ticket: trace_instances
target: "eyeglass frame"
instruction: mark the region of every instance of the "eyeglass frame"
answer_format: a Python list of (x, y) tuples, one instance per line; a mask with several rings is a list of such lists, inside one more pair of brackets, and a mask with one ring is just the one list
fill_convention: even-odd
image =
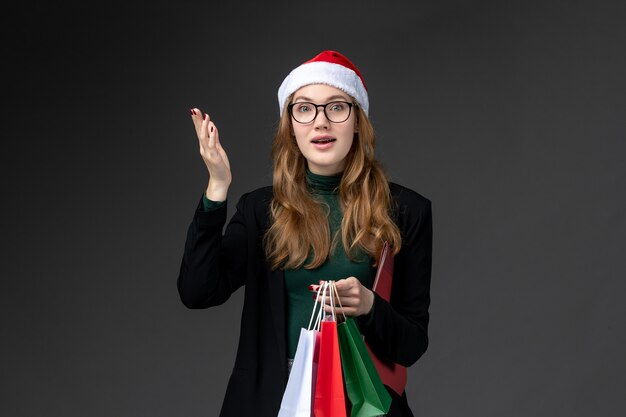
[[(334, 123), (344, 123), (351, 116), (352, 108), (358, 106), (357, 104), (345, 101), (332, 101), (328, 103), (324, 104), (317, 104), (310, 102), (303, 101), (299, 102), (292, 103), (287, 106), (288, 111), (292, 119), (296, 122), (300, 124), (308, 124), (313, 123), (319, 114), (319, 107), (322, 107), (324, 115), (329, 122)], [(332, 104), (336, 104), (339, 103), (348, 105), (349, 109), (347, 117), (343, 120), (339, 122), (332, 121), (328, 116), (326, 110), (327, 106)], [(301, 122), (296, 119), (293, 113), (293, 107), (299, 104), (309, 104), (315, 108), (315, 114), (311, 121), (307, 122)]]

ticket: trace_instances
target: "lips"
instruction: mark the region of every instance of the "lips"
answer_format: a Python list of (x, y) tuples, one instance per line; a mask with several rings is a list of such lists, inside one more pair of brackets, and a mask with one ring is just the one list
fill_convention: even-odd
[(334, 142), (337, 140), (334, 137), (330, 136), (317, 136), (311, 140), (311, 143), (316, 144), (324, 144)]

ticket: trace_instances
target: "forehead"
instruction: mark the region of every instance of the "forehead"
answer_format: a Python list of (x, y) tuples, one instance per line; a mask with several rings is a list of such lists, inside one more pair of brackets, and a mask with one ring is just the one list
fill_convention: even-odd
[(350, 101), (349, 95), (337, 88), (323, 84), (312, 84), (299, 88), (294, 94), (294, 100), (303, 99), (322, 102), (331, 99), (342, 99), (346, 101)]

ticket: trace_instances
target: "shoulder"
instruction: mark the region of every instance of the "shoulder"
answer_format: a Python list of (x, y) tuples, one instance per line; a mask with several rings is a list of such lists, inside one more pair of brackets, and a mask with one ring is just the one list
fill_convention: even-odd
[(389, 185), (392, 198), (392, 212), (396, 223), (404, 233), (420, 225), (432, 223), (431, 203), (430, 199), (413, 190), (398, 184), (390, 182)]
[(251, 220), (254, 218), (256, 223), (265, 227), (267, 227), (267, 223), (270, 216), (270, 205), (273, 198), (273, 186), (266, 186), (247, 192), (241, 196), (237, 204), (237, 211), (243, 214), (247, 218)]
[(419, 211), (424, 211), (430, 209), (431, 205), (431, 201), (426, 197), (419, 193), (413, 190), (396, 183), (390, 182), (389, 185), (393, 201), (399, 207), (404, 207)]
[(261, 187), (246, 193), (241, 196), (240, 201), (241, 202), (243, 201), (249, 204), (257, 205), (260, 204), (268, 204), (273, 197), (273, 186), (266, 186), (265, 187)]

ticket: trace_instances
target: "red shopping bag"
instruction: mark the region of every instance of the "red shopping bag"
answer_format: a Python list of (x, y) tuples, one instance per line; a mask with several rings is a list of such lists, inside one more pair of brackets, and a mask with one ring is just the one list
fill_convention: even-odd
[(327, 316), (321, 323), (321, 327), (319, 349), (319, 359), (315, 389), (314, 411), (315, 417), (346, 417), (346, 402), (344, 392), (344, 387), (337, 329), (337, 324), (335, 319), (333, 298), (331, 295), (331, 308), (333, 308), (332, 315)]

